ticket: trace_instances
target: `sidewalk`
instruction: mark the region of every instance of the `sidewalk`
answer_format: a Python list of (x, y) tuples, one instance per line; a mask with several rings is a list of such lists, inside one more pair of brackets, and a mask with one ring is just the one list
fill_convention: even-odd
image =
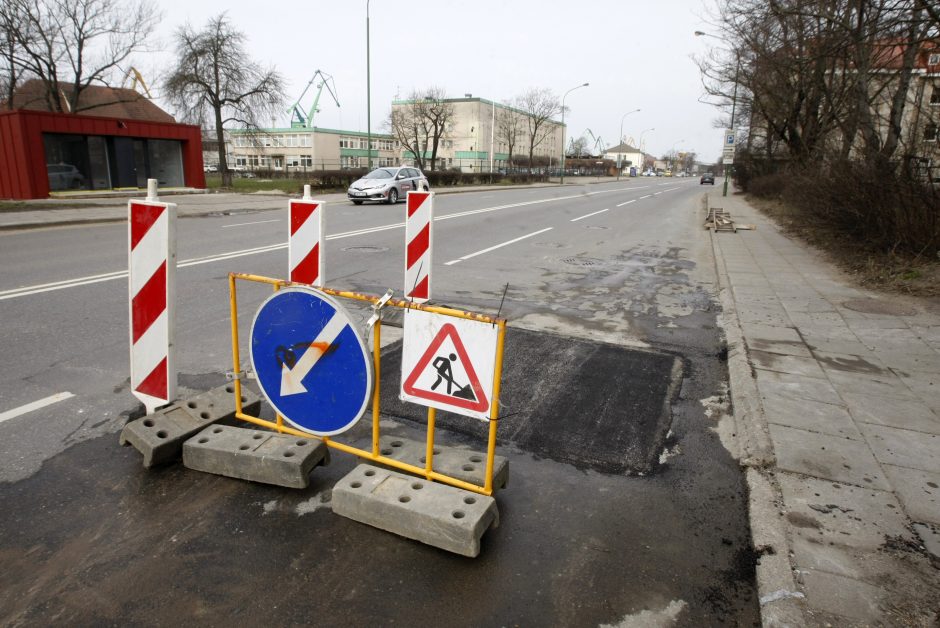
[[(0, 231), (24, 229), (39, 227), (72, 224), (114, 222), (126, 221), (128, 198), (145, 198), (146, 190), (129, 195), (111, 195), (104, 197), (80, 197), (41, 199), (35, 203), (62, 205), (62, 208), (0, 211)], [(160, 201), (177, 203), (179, 217), (229, 214), (287, 208), (287, 199), (292, 196), (276, 193), (208, 193), (200, 191), (192, 194), (172, 194), (161, 197)], [(517, 185), (466, 186), (438, 188), (433, 191), (438, 195), (546, 187), (560, 187), (558, 182)], [(565, 187), (601, 183), (616, 182), (616, 178), (582, 177), (567, 177)], [(345, 193), (314, 194), (314, 198), (329, 203), (348, 201)], [(622, 178), (621, 183), (637, 179)]]
[(723, 197), (718, 189), (708, 195), (711, 206), (723, 207), (736, 222), (757, 224), (756, 231), (712, 233), (729, 347), (730, 383), (742, 463), (748, 469), (753, 543), (759, 554), (758, 581), (764, 625), (857, 626), (934, 626), (940, 612), (940, 307), (935, 303), (876, 293), (853, 287), (849, 279), (808, 246), (788, 238), (740, 196)]

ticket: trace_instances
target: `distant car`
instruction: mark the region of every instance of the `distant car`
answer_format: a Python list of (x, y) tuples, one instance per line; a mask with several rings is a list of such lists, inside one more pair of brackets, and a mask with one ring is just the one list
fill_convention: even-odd
[(703, 185), (707, 183), (713, 185), (715, 184), (714, 174), (710, 172), (706, 172), (701, 176), (700, 181), (700, 185)]
[(207, 173), (217, 173), (218, 171), (218, 165), (214, 164), (205, 164), (204, 167), (204, 172)]
[(422, 172), (416, 168), (408, 167), (387, 167), (376, 169), (352, 183), (347, 192), (348, 197), (354, 204), (359, 205), (366, 201), (377, 201), (395, 204), (406, 195), (408, 191), (429, 190), (429, 182)]
[(83, 188), (85, 184), (85, 178), (75, 165), (70, 164), (61, 163), (57, 164), (47, 164), (47, 171), (50, 189), (54, 191)]
[(664, 174), (665, 177), (672, 177), (673, 175), (673, 174), (671, 170), (667, 170)]

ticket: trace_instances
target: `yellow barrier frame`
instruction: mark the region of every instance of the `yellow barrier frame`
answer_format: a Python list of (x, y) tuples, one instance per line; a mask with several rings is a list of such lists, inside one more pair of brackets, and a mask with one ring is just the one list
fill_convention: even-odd
[[(276, 423), (243, 413), (241, 389), (241, 366), (238, 323), (236, 279), (272, 285), (275, 291), (285, 287), (311, 287), (303, 284), (244, 273), (229, 273), (229, 281), (234, 381), (235, 415), (240, 420), (284, 433), (306, 438), (317, 438), (330, 447), (381, 464), (466, 490), (489, 496), (493, 493), (493, 474), (506, 323), (505, 319), (443, 307), (425, 305), (397, 299), (389, 299), (384, 307), (394, 307), (419, 310), (464, 319), (488, 323), (498, 326), (497, 345), (494, 374), (492, 408), (490, 419), (484, 485), (480, 486), (437, 472), (433, 470), (433, 457), (436, 408), (428, 407), (426, 462), (424, 469), (380, 455), (380, 425), (381, 319), (377, 320), (373, 328), (373, 356), (375, 376), (372, 403), (372, 450), (368, 451), (338, 442), (329, 437), (319, 437), (284, 425), (283, 418), (277, 413)], [(380, 298), (360, 293), (319, 287), (315, 289), (333, 296), (377, 304)]]

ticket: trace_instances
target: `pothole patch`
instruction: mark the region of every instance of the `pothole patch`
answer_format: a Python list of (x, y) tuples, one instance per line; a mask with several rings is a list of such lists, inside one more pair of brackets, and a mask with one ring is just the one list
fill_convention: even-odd
[(897, 316), (912, 316), (918, 314), (915, 308), (898, 303), (879, 300), (871, 298), (856, 299), (850, 300), (841, 303), (845, 308), (862, 313), (878, 315)]

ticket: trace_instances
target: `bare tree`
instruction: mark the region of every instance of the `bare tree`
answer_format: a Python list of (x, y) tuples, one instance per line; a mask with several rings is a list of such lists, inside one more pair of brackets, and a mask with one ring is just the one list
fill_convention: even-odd
[(501, 108), (497, 109), (495, 135), (498, 142), (506, 145), (508, 154), (508, 168), (512, 168), (514, 150), (516, 145), (522, 138), (524, 130), (524, 122), (522, 116), (506, 101)]
[(415, 157), (416, 165), (423, 170), (428, 159), (433, 172), (437, 167), (437, 156), (442, 140), (447, 137), (455, 116), (454, 105), (446, 100), (444, 88), (433, 86), (422, 90), (414, 90), (406, 101), (393, 106), (387, 125), (391, 132)]
[(558, 98), (551, 90), (544, 88), (531, 88), (515, 100), (517, 108), (523, 112), (526, 135), (528, 143), (529, 170), (531, 175), (534, 153), (535, 149), (555, 130), (551, 122), (553, 118), (561, 113), (561, 105)]
[(590, 154), (589, 148), (589, 140), (582, 135), (582, 136), (575, 138), (571, 138), (569, 142), (569, 146), (566, 153), (568, 157), (580, 158), (585, 154)]
[(179, 107), (184, 119), (202, 125), (210, 118), (214, 122), (219, 155), (219, 168), (222, 173), (224, 186), (231, 186), (232, 176), (226, 160), (224, 130), (227, 124), (234, 122), (254, 130), (266, 115), (282, 109), (284, 80), (273, 68), (265, 69), (250, 59), (245, 48), (246, 36), (233, 28), (224, 13), (209, 19), (202, 31), (197, 31), (187, 24), (176, 32), (176, 67), (164, 83), (169, 98)]
[(148, 50), (148, 37), (159, 21), (160, 15), (150, 0), (6, 0), (0, 14), (1, 41), (4, 47), (4, 69), (7, 94), (11, 95), (20, 77), (32, 77), (41, 80), (45, 88), (45, 100), (52, 111), (75, 113), (112, 103), (98, 102), (93, 104), (81, 102), (81, 93), (93, 84), (110, 84), (119, 77), (122, 65), (126, 64), (134, 53)]

